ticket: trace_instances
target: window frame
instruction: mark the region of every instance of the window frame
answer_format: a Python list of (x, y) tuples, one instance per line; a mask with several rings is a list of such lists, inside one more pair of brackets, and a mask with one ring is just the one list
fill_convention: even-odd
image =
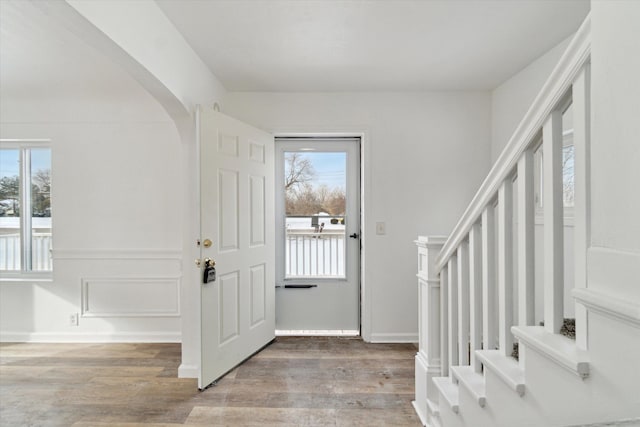
[[(53, 168), (53, 153), (51, 139), (38, 139), (32, 138), (16, 139), (0, 138), (0, 150), (18, 150), (20, 162), (19, 173), (19, 195), (21, 212), (32, 212), (32, 205), (31, 186), (32, 182), (31, 159), (31, 151), (35, 149), (48, 149), (51, 157), (51, 172)], [(53, 264), (50, 270), (34, 271), (25, 267), (30, 264), (33, 256), (32, 249), (33, 227), (33, 215), (25, 215), (21, 214), (19, 218), (20, 229), (20, 251), (21, 255), (20, 270), (0, 270), (0, 283), (23, 282), (51, 282), (53, 278)], [(53, 213), (52, 215), (51, 234), (53, 240)], [(49, 254), (52, 258), (52, 248)], [(53, 201), (53, 194), (49, 196)]]

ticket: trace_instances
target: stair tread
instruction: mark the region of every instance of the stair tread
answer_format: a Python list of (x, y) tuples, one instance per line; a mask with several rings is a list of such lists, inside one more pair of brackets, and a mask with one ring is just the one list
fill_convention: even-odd
[(452, 382), (451, 377), (434, 377), (433, 381), (440, 393), (445, 399), (451, 408), (454, 413), (458, 413), (459, 407), (459, 399), (458, 401), (459, 393), (458, 386)]
[(472, 395), (481, 407), (484, 407), (486, 402), (485, 383), (483, 374), (476, 372), (472, 366), (456, 366), (451, 368), (453, 375)]
[(546, 356), (563, 367), (584, 378), (589, 375), (589, 358), (587, 352), (578, 348), (576, 342), (562, 335), (549, 332), (542, 327), (538, 326), (514, 326), (511, 330), (514, 335), (521, 343), (521, 344), (533, 349)]
[(476, 350), (476, 355), (482, 362), (486, 369), (489, 369), (496, 373), (507, 385), (521, 395), (523, 395), (525, 390), (525, 380), (523, 368), (520, 368), (519, 363), (514, 358), (503, 355), (501, 351), (497, 350)]

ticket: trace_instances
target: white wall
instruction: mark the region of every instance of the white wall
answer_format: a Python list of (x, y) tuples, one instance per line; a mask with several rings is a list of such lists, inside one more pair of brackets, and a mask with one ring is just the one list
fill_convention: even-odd
[[(417, 284), (415, 276), (417, 269), (414, 241), (418, 235), (445, 235), (451, 231), (488, 171), (490, 159), (490, 97), (488, 93), (295, 93), (228, 93), (224, 112), (271, 132), (364, 132), (364, 222), (363, 229), (365, 300), (370, 318), (364, 320), (364, 338), (376, 341), (417, 341)], [(386, 222), (386, 236), (375, 235), (375, 224), (378, 220)]]
[(592, 189), (591, 246), (589, 253), (589, 287), (604, 289), (622, 298), (640, 302), (640, 212), (640, 193), (637, 188), (640, 181), (640, 122), (637, 115), (640, 110), (640, 30), (640, 3), (631, 1), (593, 1), (592, 90), (593, 106), (591, 180)]
[[(72, 52), (47, 65), (54, 80), (47, 86), (34, 81), (37, 91), (27, 86), (15, 87), (4, 80), (0, 108), (2, 112), (0, 134), (1, 138), (52, 138), (52, 199), (54, 246), (54, 278), (52, 283), (0, 283), (0, 340), (99, 341), (180, 341), (180, 311), (182, 228), (181, 203), (184, 185), (181, 158), (181, 144), (175, 125), (161, 106), (129, 76), (99, 55), (81, 58)], [(60, 68), (74, 62), (84, 72), (85, 59), (95, 66), (95, 74), (59, 73)], [(82, 312), (82, 284), (88, 303), (86, 317), (80, 317), (79, 326), (69, 326), (69, 314)]]
[(531, 63), (525, 68), (503, 83), (492, 92), (491, 118), (492, 128), (491, 157), (493, 163), (498, 157), (527, 111), (566, 48), (572, 37), (571, 36)]

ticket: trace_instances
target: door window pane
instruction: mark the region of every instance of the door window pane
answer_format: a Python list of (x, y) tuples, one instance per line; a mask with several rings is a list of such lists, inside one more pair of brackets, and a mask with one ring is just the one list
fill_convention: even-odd
[(346, 152), (299, 152), (284, 152), (284, 172), (286, 225), (285, 242), (285, 278), (320, 278), (324, 277), (345, 278), (345, 224), (347, 219), (345, 215), (346, 201)]

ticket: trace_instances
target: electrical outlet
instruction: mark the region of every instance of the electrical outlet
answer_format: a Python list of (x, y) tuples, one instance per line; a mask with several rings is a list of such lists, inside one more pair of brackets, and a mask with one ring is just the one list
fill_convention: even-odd
[(79, 317), (78, 313), (71, 313), (69, 317), (69, 322), (70, 326), (78, 326), (79, 324)]

